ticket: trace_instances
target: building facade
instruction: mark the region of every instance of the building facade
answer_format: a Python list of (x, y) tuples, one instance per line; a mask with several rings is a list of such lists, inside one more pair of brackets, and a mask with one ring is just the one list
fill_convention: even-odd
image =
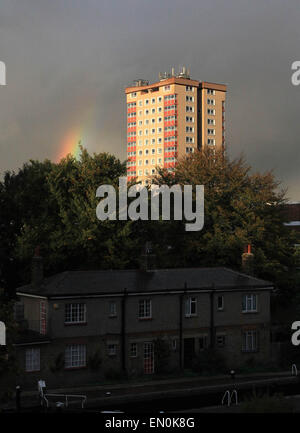
[(20, 318), (27, 324), (26, 338), (20, 338), (16, 345), (20, 365), (23, 370), (20, 380), (25, 387), (36, 387), (37, 380), (44, 379), (50, 387), (88, 383), (100, 383), (106, 377), (124, 375), (132, 377), (147, 374), (160, 373), (162, 352), (164, 365), (169, 373), (189, 368), (195, 359), (201, 360), (208, 348), (213, 349), (224, 358), (229, 368), (238, 368), (250, 359), (258, 363), (268, 362), (270, 357), (270, 293), (273, 284), (224, 268), (191, 268), (181, 269), (110, 271), (89, 271), (65, 272), (43, 280), (38, 285), (33, 283), (18, 289)]
[(179, 74), (165, 74), (158, 82), (151, 84), (143, 80), (137, 80), (134, 86), (126, 87), (127, 117), (127, 175), (129, 181), (136, 178), (144, 184), (148, 184), (152, 177), (156, 172), (156, 167), (163, 167), (173, 172), (178, 158), (193, 152), (197, 149), (202, 149), (207, 146), (213, 149), (225, 149), (225, 113), (226, 85), (199, 81), (190, 79), (189, 75), (184, 67)]

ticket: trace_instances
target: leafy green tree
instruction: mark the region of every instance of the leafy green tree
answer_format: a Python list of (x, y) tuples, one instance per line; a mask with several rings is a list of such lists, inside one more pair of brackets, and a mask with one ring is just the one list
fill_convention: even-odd
[[(251, 172), (251, 168), (245, 161), (243, 157), (231, 160), (220, 151), (213, 153), (208, 150), (195, 153), (183, 158), (179, 161), (174, 173), (170, 173), (164, 169), (160, 169), (155, 179), (156, 184), (204, 185), (205, 204), (205, 221), (203, 230), (198, 232), (186, 232), (183, 228), (184, 221), (171, 224), (160, 224), (164, 229), (168, 227), (163, 239), (168, 238), (168, 246), (177, 256), (176, 262), (191, 266), (226, 266), (236, 269), (241, 269), (241, 256), (246, 245), (251, 243), (254, 256), (254, 266), (253, 273), (258, 276), (276, 282), (278, 286), (285, 289), (285, 293), (292, 288), (294, 283), (293, 274), (295, 262), (293, 251), (293, 241), (290, 233), (284, 225), (283, 208), (285, 204), (285, 194), (271, 172), (260, 174)], [(157, 248), (162, 250), (162, 244)]]

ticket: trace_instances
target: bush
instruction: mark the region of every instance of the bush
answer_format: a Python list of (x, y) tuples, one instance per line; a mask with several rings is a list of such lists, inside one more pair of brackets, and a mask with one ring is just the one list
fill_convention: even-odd
[(221, 374), (227, 372), (227, 368), (226, 363), (222, 355), (218, 353), (213, 349), (207, 349), (204, 351), (191, 362), (191, 367), (194, 372), (201, 374)]

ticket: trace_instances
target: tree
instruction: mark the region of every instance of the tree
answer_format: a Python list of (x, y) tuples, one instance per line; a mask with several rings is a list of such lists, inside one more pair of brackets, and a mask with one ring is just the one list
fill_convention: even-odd
[(243, 157), (231, 160), (220, 151), (212, 152), (208, 150), (203, 150), (182, 158), (178, 163), (174, 173), (170, 173), (164, 169), (160, 169), (155, 179), (155, 183), (159, 185), (166, 184), (170, 186), (175, 184), (186, 185), (204, 185), (205, 191), (205, 222), (203, 230), (198, 232), (187, 232), (182, 228), (184, 222), (170, 224), (168, 229), (169, 247), (176, 252), (177, 260), (189, 266), (227, 266), (236, 270), (241, 270), (241, 256), (246, 245), (251, 243), (254, 254), (254, 266), (253, 273), (258, 276), (273, 281), (286, 290), (293, 285), (292, 271), (295, 263), (293, 252), (293, 242), (290, 233), (283, 224), (283, 209), (285, 202), (285, 192), (280, 187), (280, 183), (276, 181), (272, 172), (262, 174), (256, 173), (251, 173), (251, 168), (245, 161)]

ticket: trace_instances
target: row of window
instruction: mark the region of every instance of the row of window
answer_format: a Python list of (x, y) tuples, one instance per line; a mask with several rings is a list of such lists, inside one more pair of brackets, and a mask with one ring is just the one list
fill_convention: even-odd
[(175, 105), (168, 105), (170, 106), (165, 106), (164, 109), (165, 113), (168, 111), (172, 111), (177, 109), (177, 106)]
[(164, 96), (164, 100), (167, 101), (171, 100), (176, 99), (176, 94), (172, 94)]
[(131, 108), (136, 107), (136, 102), (129, 102), (131, 103), (127, 103), (127, 108)]
[[(153, 156), (156, 152), (157, 149), (157, 153), (161, 154), (162, 152), (162, 148), (158, 148), (158, 149), (153, 148), (151, 149), (151, 153)], [(144, 152), (145, 155), (148, 155), (150, 150), (149, 149), (145, 149)], [(138, 153), (139, 156), (143, 155), (143, 151), (141, 150), (139, 150)]]
[[(147, 115), (151, 114), (160, 113), (162, 112), (162, 107), (158, 107), (157, 110), (157, 112), (155, 108), (150, 109), (152, 110), (146, 109), (144, 110), (144, 114)], [(141, 110), (138, 111), (138, 116), (142, 116), (143, 115), (143, 111)]]
[[(162, 164), (162, 158), (158, 158), (156, 162), (156, 160), (157, 159), (153, 158), (151, 160), (151, 165)], [(147, 159), (144, 160), (144, 163), (142, 159), (138, 160), (138, 166), (147, 165), (149, 165), (149, 160)]]
[[(147, 129), (146, 128), (143, 132), (143, 130), (139, 130), (138, 133), (139, 136), (147, 135), (149, 134), (149, 130)], [(150, 133), (152, 134), (156, 134), (156, 129), (154, 128), (152, 128)], [(162, 133), (162, 128), (157, 128), (157, 133)]]
[[(66, 369), (75, 368), (82, 368), (87, 366), (87, 346), (84, 344), (72, 344), (66, 346), (64, 356), (64, 365)], [(258, 350), (259, 336), (258, 331), (254, 329), (250, 330), (242, 331), (242, 341), (241, 350), (244, 352), (255, 352)], [(25, 354), (25, 372), (35, 372), (40, 371), (40, 348), (27, 348)], [(107, 343), (106, 350), (108, 356), (117, 356), (118, 345), (117, 343)], [(208, 348), (208, 335), (203, 335), (199, 337), (198, 344), (199, 351), (202, 351)], [(129, 355), (132, 359), (138, 357), (138, 343), (132, 342), (129, 347)], [(222, 348), (226, 346), (226, 334), (216, 334), (216, 346)], [(149, 344), (153, 346), (153, 343), (149, 343), (144, 343), (144, 360), (150, 358), (149, 354), (147, 352)], [(171, 341), (171, 346), (173, 351), (177, 350), (177, 338), (173, 338)], [(151, 306), (146, 312), (150, 316), (151, 314)], [(143, 315), (145, 312), (142, 308), (140, 312)], [(153, 353), (153, 347), (151, 348)], [(152, 354), (150, 354), (152, 359)]]
[[(65, 323), (86, 323), (86, 303), (71, 303), (69, 304), (65, 304)], [(242, 296), (242, 312), (257, 312), (257, 294), (247, 294)], [(144, 299), (139, 301), (138, 308), (138, 318), (152, 318), (152, 299)], [(197, 315), (197, 309), (198, 297), (188, 297), (185, 302), (185, 313), (186, 317)], [(224, 295), (219, 295), (217, 298), (217, 308), (219, 311), (224, 310)], [(112, 301), (109, 304), (109, 314), (115, 316), (117, 313), (117, 306), (116, 302)]]

